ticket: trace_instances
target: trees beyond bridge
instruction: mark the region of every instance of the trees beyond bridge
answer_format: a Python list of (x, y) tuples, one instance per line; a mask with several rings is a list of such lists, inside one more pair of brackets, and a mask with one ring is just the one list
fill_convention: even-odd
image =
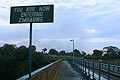
[[(14, 45), (10, 44), (5, 44), (1, 47), (0, 48), (0, 80), (15, 80), (20, 77), (26, 74), (28, 74), (29, 70), (28, 71), (29, 67), (29, 48), (25, 46), (23, 46), (17, 47), (17, 46), (13, 44)], [(36, 46), (33, 45), (32, 48), (32, 71), (33, 71), (46, 65), (52, 62), (51, 58), (48, 58), (50, 57), (46, 55), (41, 52), (37, 52), (36, 50)]]

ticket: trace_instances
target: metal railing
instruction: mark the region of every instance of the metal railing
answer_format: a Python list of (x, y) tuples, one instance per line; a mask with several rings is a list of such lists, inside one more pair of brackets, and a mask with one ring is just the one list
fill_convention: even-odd
[(48, 65), (41, 68), (37, 70), (32, 72), (31, 75), (32, 77), (29, 79), (29, 74), (26, 75), (16, 80), (53, 80), (54, 80), (56, 76), (56, 74), (58, 70), (59, 66), (60, 67), (62, 60), (59, 60), (54, 62), (50, 64), (48, 64)]
[(113, 75), (119, 77), (120, 77), (120, 66), (114, 65), (108, 64), (110, 63), (105, 63), (102, 61), (101, 60), (97, 61), (88, 61), (85, 59), (77, 59), (76, 61), (75, 59), (75, 64), (79, 67), (82, 73), (83, 73), (94, 80), (96, 80), (95, 71), (96, 69), (98, 74), (97, 80), (98, 79), (99, 80), (103, 80), (101, 78), (102, 72), (105, 72), (107, 74), (106, 78), (107, 76), (107, 80), (110, 80), (112, 74)]

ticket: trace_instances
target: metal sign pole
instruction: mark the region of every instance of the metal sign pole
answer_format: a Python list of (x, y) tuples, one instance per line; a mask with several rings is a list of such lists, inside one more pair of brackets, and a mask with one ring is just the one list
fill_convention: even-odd
[(74, 39), (73, 41), (73, 64), (74, 62)]
[(29, 80), (31, 77), (32, 65), (32, 48), (31, 50), (32, 42), (32, 23), (30, 23), (30, 32), (29, 45)]
[[(30, 23), (30, 31), (29, 46), (29, 78), (31, 78), (32, 64), (32, 48), (31, 50), (32, 42), (32, 23), (53, 23), (54, 21), (54, 5), (34, 5), (32, 6), (17, 6), (11, 7), (10, 16), (10, 24), (21, 23)], [(31, 13), (32, 12), (34, 13)], [(27, 15), (29, 16), (26, 16)]]

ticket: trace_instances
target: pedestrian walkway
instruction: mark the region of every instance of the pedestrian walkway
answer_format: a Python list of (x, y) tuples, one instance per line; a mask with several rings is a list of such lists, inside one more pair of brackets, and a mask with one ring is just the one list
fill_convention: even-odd
[(78, 73), (72, 69), (70, 65), (67, 61), (63, 61), (61, 66), (58, 72), (55, 80), (82, 80), (82, 78), (79, 73)]

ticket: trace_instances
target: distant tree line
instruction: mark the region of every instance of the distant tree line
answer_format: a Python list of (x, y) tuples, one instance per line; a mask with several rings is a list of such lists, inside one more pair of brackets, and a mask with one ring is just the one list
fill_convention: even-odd
[(52, 55), (57, 55), (68, 56), (72, 56), (74, 51), (74, 56), (77, 57), (82, 57), (86, 55), (86, 52), (82, 51), (81, 52), (77, 49), (76, 49), (72, 52), (67, 52), (63, 50), (59, 51), (58, 51), (55, 49), (50, 49), (48, 53)]
[(91, 59), (97, 59), (110, 60), (120, 60), (120, 49), (116, 47), (112, 46), (107, 46), (109, 47), (105, 47), (101, 50), (96, 50), (98, 49), (93, 50), (93, 51), (92, 55), (88, 55), (84, 58)]
[[(95, 59), (99, 60), (97, 59), (110, 60), (120, 60), (120, 49), (116, 47), (112, 46), (107, 46), (109, 47), (105, 47), (101, 50), (96, 50), (98, 49), (93, 50), (93, 53), (89, 54), (88, 54), (84, 51), (80, 51), (77, 49), (74, 50), (74, 53), (75, 57), (80, 57), (88, 59), (92, 59), (97, 60)], [(74, 55), (73, 54), (73, 52), (67, 52), (63, 50), (59, 51), (58, 51), (54, 49), (50, 49), (48, 53), (54, 55), (70, 56)]]

